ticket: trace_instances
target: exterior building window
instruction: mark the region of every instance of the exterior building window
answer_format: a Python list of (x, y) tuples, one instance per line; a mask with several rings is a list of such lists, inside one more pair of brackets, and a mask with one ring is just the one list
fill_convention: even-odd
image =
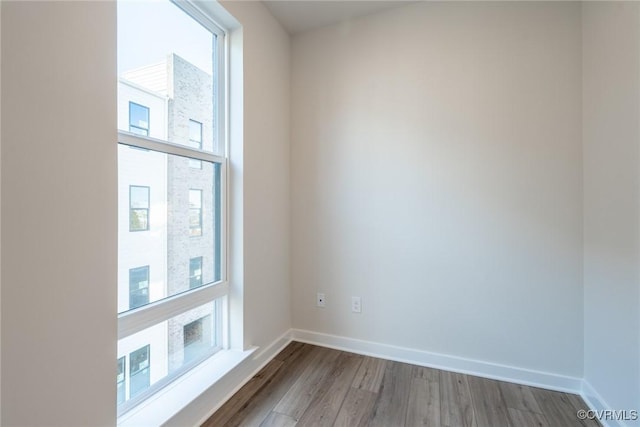
[(123, 403), (126, 398), (126, 390), (125, 367), (125, 356), (118, 358), (117, 369), (118, 369), (117, 374), (117, 404)]
[(202, 149), (202, 123), (191, 119), (189, 121), (189, 136), (190, 146), (193, 148)]
[(150, 386), (150, 345), (146, 345), (130, 354), (130, 397), (134, 397), (138, 394), (142, 392)]
[(202, 286), (203, 281), (202, 280), (202, 264), (203, 258), (201, 257), (190, 258), (189, 267), (189, 285), (190, 289)]
[(136, 134), (144, 136), (149, 136), (149, 108), (145, 106), (138, 104), (134, 102), (129, 102), (129, 131)]
[(210, 326), (211, 322), (211, 316), (207, 315), (185, 325), (183, 329), (183, 337), (184, 359), (185, 363), (197, 358), (203, 348), (207, 348), (211, 343), (211, 330)]
[(145, 231), (149, 229), (149, 213), (150, 199), (149, 195), (150, 191), (149, 187), (143, 186), (134, 186), (132, 185), (129, 187), (130, 199), (129, 231)]
[(190, 189), (189, 192), (189, 235), (193, 237), (202, 235), (202, 190)]
[[(191, 119), (189, 121), (189, 145), (193, 148), (202, 149), (202, 123)], [(201, 161), (193, 159), (189, 159), (189, 167), (196, 169), (201, 169), (202, 165)]]
[(129, 308), (132, 309), (145, 305), (149, 303), (149, 266), (134, 268), (129, 270)]
[(201, 318), (184, 326), (183, 330), (184, 332), (184, 347), (187, 348), (188, 346), (197, 344), (202, 342), (203, 336), (203, 319)]

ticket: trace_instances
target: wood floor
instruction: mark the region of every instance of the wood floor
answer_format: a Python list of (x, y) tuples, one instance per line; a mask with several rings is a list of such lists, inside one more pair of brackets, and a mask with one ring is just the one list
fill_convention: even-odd
[(579, 396), (389, 361), (296, 342), (292, 342), (202, 425), (206, 427), (219, 426), (383, 426), (504, 427), (538, 426), (561, 427), (582, 426), (595, 427), (600, 425), (594, 421), (580, 421), (575, 414), (580, 409), (588, 409)]

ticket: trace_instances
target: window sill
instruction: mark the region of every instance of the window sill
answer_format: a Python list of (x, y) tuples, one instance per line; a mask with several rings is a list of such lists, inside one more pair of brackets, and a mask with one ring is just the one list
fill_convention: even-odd
[(152, 396), (118, 418), (117, 425), (121, 427), (146, 426), (157, 426), (166, 422), (201, 394), (221, 379), (234, 368), (254, 353), (257, 348), (253, 348), (246, 351), (230, 350), (224, 350), (217, 353)]

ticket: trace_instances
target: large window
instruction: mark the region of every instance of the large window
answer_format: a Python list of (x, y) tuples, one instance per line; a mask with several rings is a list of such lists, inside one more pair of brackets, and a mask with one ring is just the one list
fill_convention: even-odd
[(129, 306), (131, 310), (149, 303), (149, 266), (142, 267), (134, 268), (129, 270)]
[(226, 199), (225, 84), (225, 33), (203, 12), (189, 1), (142, 2), (118, 1), (118, 179), (119, 183), (118, 278), (118, 414), (122, 415), (225, 346), (227, 281), (225, 269)]

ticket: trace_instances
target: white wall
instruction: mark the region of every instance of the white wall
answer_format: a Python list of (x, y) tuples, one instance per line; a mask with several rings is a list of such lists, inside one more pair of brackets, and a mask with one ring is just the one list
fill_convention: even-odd
[(289, 109), (290, 47), (289, 36), (261, 3), (256, 1), (229, 1), (221, 3), (238, 21), (242, 27), (244, 87), (243, 148), (243, 236), (244, 258), (243, 284), (244, 298), (244, 346), (266, 346), (291, 328), (290, 301), (289, 260), (290, 196), (289, 191)]
[(116, 190), (116, 51), (115, 2), (2, 2), (2, 37), (2, 225), (2, 426), (36, 426), (115, 425), (116, 289)]
[[(590, 399), (603, 405), (607, 409), (628, 410), (637, 409), (640, 398), (640, 215), (640, 188), (639, 184), (640, 160), (640, 4), (633, 2), (585, 2), (583, 6), (583, 128), (584, 150), (584, 299), (585, 333), (585, 379), (588, 384), (587, 394)], [(629, 425), (640, 425), (638, 421)]]
[[(471, 3), (421, 3), (295, 36), (292, 43), (292, 300), (294, 328), (302, 329), (576, 377), (582, 377), (583, 332), (582, 291), (581, 48), (580, 5), (572, 3)], [(362, 315), (350, 313), (350, 296), (362, 296)], [(326, 308), (315, 308), (315, 293), (326, 292)]]

